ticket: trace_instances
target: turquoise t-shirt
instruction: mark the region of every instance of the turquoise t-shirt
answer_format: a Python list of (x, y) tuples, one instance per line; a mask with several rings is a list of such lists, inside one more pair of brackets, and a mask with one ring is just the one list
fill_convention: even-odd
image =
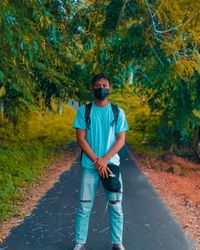
[[(102, 157), (108, 152), (115, 142), (117, 133), (128, 130), (129, 129), (124, 111), (119, 107), (119, 114), (117, 122), (114, 126), (111, 126), (111, 122), (113, 121), (114, 117), (111, 104), (110, 103), (103, 107), (97, 106), (93, 100), (90, 115), (90, 128), (86, 130), (86, 140), (92, 149), (98, 157)], [(86, 129), (85, 114), (85, 105), (82, 105), (78, 110), (74, 121), (73, 128)], [(93, 162), (83, 151), (82, 160), (82, 167), (95, 169)], [(117, 153), (111, 157), (108, 163), (112, 163), (119, 166), (120, 164), (120, 158)]]

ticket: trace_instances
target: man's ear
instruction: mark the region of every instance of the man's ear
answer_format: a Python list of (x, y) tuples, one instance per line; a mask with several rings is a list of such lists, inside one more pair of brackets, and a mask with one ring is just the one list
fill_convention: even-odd
[(109, 93), (111, 93), (113, 89), (112, 90), (112, 86), (110, 86), (109, 89)]

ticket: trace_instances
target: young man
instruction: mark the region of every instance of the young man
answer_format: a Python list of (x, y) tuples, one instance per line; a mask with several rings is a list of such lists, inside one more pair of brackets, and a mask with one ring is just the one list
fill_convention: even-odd
[[(96, 191), (100, 182), (100, 177), (108, 178), (108, 174), (112, 173), (106, 164), (111, 163), (120, 166), (120, 161), (118, 153), (125, 143), (125, 131), (128, 130), (128, 126), (124, 112), (120, 107), (119, 110), (119, 114), (116, 122), (114, 126), (110, 126), (114, 118), (114, 114), (111, 105), (108, 100), (108, 96), (112, 89), (110, 80), (108, 76), (104, 74), (98, 74), (93, 77), (91, 91), (93, 91), (94, 97), (90, 113), (90, 127), (88, 128), (85, 119), (85, 105), (81, 106), (77, 112), (73, 127), (76, 128), (77, 142), (83, 152), (81, 165), (82, 165), (80, 200), (76, 216), (75, 231), (75, 236), (76, 244), (74, 250), (83, 250), (87, 239), (89, 219), (95, 196)], [(110, 233), (113, 246), (112, 250), (125, 250), (122, 244), (123, 221), (122, 202), (122, 196), (123, 190), (121, 174), (120, 174), (119, 179), (121, 184), (121, 188), (119, 192), (111, 192), (104, 188), (105, 193), (108, 201), (110, 228)]]

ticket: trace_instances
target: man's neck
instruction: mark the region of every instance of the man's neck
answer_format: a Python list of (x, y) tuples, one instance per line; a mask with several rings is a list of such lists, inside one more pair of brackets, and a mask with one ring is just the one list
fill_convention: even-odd
[(96, 98), (94, 98), (94, 103), (98, 106), (103, 107), (107, 105), (108, 105), (109, 101), (108, 103), (108, 98), (107, 98), (103, 100), (99, 100)]

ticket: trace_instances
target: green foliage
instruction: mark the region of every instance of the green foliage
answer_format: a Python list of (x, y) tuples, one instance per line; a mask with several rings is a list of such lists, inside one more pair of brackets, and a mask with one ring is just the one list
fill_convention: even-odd
[[(71, 12), (71, 7), (62, 1), (55, 0), (47, 1), (37, 1), (4, 1), (0, 3), (1, 13), (0, 11), (1, 29), (0, 41), (2, 45), (0, 49), (0, 90), (3, 86), (6, 89), (5, 96), (0, 96), (0, 101), (4, 107), (6, 117), (13, 123), (15, 128), (21, 120), (17, 121), (19, 109), (22, 113), (21, 102), (26, 103), (26, 106), (38, 105), (38, 100), (42, 96), (45, 100), (45, 106), (48, 107), (51, 98), (62, 98), (63, 101), (67, 99), (75, 96), (74, 79), (70, 77), (71, 72), (77, 63), (77, 61), (72, 59), (72, 54), (75, 55), (75, 51), (71, 54), (70, 52), (73, 48), (73, 41), (70, 36), (70, 20), (67, 13), (66, 8)], [(23, 111), (27, 114), (27, 110)]]
[[(199, 17), (196, 11), (199, 7), (199, 1), (176, 1), (168, 0), (163, 3), (159, 1), (119, 1), (107, 0), (103, 2), (90, 0), (84, 1), (64, 1), (60, 0), (40, 1), (33, 0), (20, 2), (4, 1), (0, 3), (1, 34), (0, 38), (3, 45), (0, 51), (0, 89), (5, 88), (4, 95), (0, 94), (0, 103), (3, 114), (13, 125), (17, 132), (21, 123), (25, 124), (25, 118), (30, 112), (31, 107), (39, 106), (40, 100), (44, 100), (43, 109), (47, 108), (51, 110), (51, 98), (60, 98), (64, 101), (70, 98), (85, 101), (91, 98), (88, 90), (92, 75), (101, 71), (110, 74), (115, 88), (123, 86), (130, 64), (135, 67), (134, 82), (137, 86), (139, 95), (146, 95), (151, 111), (162, 112), (162, 121), (170, 125), (164, 132), (173, 138), (173, 130), (183, 142), (189, 140), (189, 128), (196, 126), (196, 121), (191, 110), (199, 108), (199, 94), (198, 90), (199, 68), (199, 32), (198, 23)], [(153, 92), (149, 95), (149, 90)]]

